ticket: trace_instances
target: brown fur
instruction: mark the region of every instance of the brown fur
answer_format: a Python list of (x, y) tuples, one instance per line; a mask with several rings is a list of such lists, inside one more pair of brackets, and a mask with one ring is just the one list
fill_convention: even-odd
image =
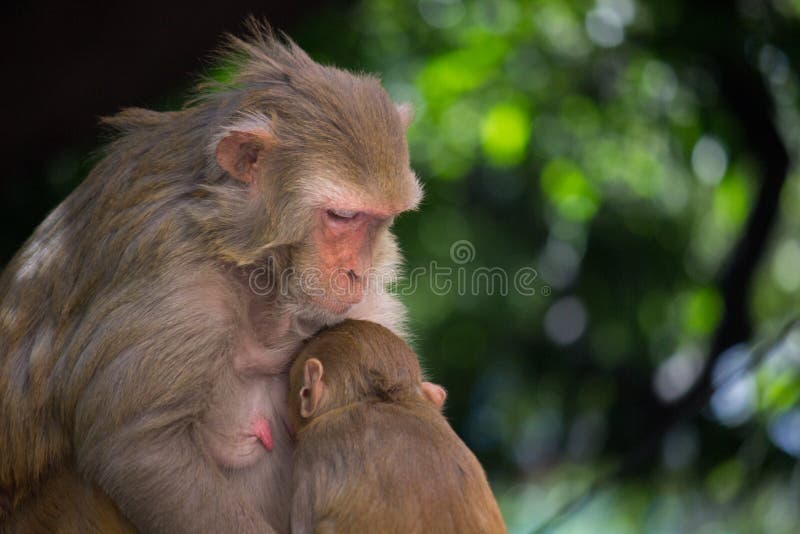
[(122, 516), (116, 506), (102, 491), (83, 481), (70, 470), (64, 470), (47, 478), (39, 488), (36, 496), (25, 501), (8, 521), (0, 523), (0, 533), (53, 534), (131, 534), (136, 532), (132, 525)]
[[(292, 531), (296, 533), (321, 532), (441, 533), (452, 532), (505, 533), (503, 520), (479, 462), (453, 431), (436, 406), (424, 398), (421, 392), (421, 371), (415, 355), (405, 342), (382, 326), (370, 322), (348, 320), (322, 332), (305, 346), (292, 367), (290, 378), (290, 409), (297, 432), (292, 513)], [(310, 417), (303, 417), (303, 398), (313, 398), (312, 387), (303, 372), (312, 358), (321, 361), (323, 389)]]
[[(371, 287), (363, 301), (345, 313), (333, 313), (310, 302), (295, 277), (281, 278), (281, 270), (292, 266), (297, 271), (317, 265), (320, 253), (309, 240), (321, 208), (336, 205), (337, 198), (359, 199), (368, 207), (393, 215), (418, 201), (419, 190), (409, 166), (402, 118), (376, 79), (316, 64), (294, 44), (282, 45), (266, 30), (255, 25), (249, 39), (232, 38), (225, 56), (240, 72), (229, 85), (205, 84), (185, 110), (163, 113), (133, 108), (105, 121), (120, 133), (82, 184), (46, 218), (0, 276), (0, 496), (5, 495), (12, 518), (3, 527), (35, 522), (81, 502), (60, 501), (54, 492), (69, 480), (100, 489), (137, 528), (149, 532), (266, 532), (287, 529), (292, 443), (285, 426), (288, 361), (300, 342), (323, 326), (350, 316), (372, 317), (400, 330), (404, 311), (393, 298)], [(236, 169), (222, 166), (231, 161), (214, 154), (221, 141), (254, 124), (271, 140), (270, 146), (240, 146), (252, 183), (236, 179)], [(400, 258), (387, 224), (370, 233), (373, 266), (391, 271)], [(254, 413), (271, 421), (275, 448), (268, 452), (240, 431)], [(264, 296), (247, 287), (257, 270), (280, 290)], [(100, 498), (98, 516), (111, 514)], [(315, 194), (319, 190), (336, 193), (325, 199)]]

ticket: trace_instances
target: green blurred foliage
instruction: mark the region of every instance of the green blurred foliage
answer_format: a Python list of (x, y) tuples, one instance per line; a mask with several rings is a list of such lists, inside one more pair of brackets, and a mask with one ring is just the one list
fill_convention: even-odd
[[(512, 532), (524, 532), (538, 524), (635, 444), (648, 407), (636, 405), (650, 394), (667, 401), (684, 393), (699, 370), (725, 306), (715, 281), (754, 204), (759, 177), (734, 118), (720, 105), (715, 76), (697, 60), (675, 61), (646, 44), (657, 38), (661, 21), (688, 16), (676, 6), (628, 0), (472, 0), (362, 0), (344, 18), (351, 43), (330, 58), (336, 62), (379, 73), (395, 100), (413, 102), (417, 115), (409, 133), (413, 162), (428, 191), (421, 212), (401, 217), (396, 226), (411, 271), (436, 263), (451, 268), (454, 289), (443, 294), (424, 277), (403, 297), (409, 306), (416, 346), (434, 379), (449, 388), (447, 416), (488, 468)], [(777, 372), (767, 364), (734, 384), (698, 421), (669, 433), (659, 465), (599, 496), (558, 531), (649, 532), (793, 532), (800, 516), (790, 500), (799, 494), (797, 450), (780, 445), (771, 422), (780, 414), (796, 413), (800, 391), (800, 358), (797, 343), (785, 346), (789, 362)], [(755, 282), (752, 301), (755, 324), (760, 336), (773, 335), (796, 307), (800, 293), (800, 174), (793, 174), (785, 192), (779, 227)], [(748, 53), (761, 70), (780, 106), (778, 117), (791, 149), (800, 129), (798, 79), (785, 54), (759, 33)], [(457, 276), (496, 266), (512, 275), (524, 267), (535, 268), (534, 294), (456, 291)], [(790, 23), (798, 18), (798, 3), (786, 1), (764, 7), (740, 1), (742, 17), (777, 16)], [(453, 259), (451, 246), (462, 239), (472, 244), (474, 255), (466, 264)]]

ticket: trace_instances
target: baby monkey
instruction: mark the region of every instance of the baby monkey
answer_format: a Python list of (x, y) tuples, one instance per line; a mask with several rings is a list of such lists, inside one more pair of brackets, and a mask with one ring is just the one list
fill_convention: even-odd
[(304, 346), (293, 365), (290, 374), (290, 410), (297, 441), (294, 456), (293, 498), (291, 519), (293, 533), (327, 532), (436, 533), (505, 533), (505, 526), (481, 465), (472, 453), (454, 432), (436, 406), (423, 392), (421, 371), (416, 355), (405, 342), (387, 329), (372, 322), (347, 320), (318, 334)]

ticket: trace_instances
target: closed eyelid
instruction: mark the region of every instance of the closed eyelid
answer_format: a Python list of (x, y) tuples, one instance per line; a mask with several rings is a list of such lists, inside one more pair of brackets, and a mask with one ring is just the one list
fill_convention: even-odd
[(340, 209), (328, 209), (328, 214), (337, 217), (344, 219), (351, 219), (356, 217), (360, 213), (356, 210)]

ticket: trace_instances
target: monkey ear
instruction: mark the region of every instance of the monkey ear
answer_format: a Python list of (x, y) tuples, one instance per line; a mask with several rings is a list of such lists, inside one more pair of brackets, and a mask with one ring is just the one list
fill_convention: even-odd
[(324, 387), (322, 380), (323, 372), (323, 366), (320, 360), (313, 358), (309, 358), (304, 365), (304, 384), (300, 391), (300, 413), (301, 417), (306, 418), (312, 416), (318, 410)]
[(403, 103), (396, 104), (396, 108), (400, 116), (401, 122), (404, 128), (408, 128), (413, 121), (414, 117), (414, 112), (413, 105), (407, 101)]
[(218, 142), (215, 153), (217, 161), (222, 168), (233, 177), (245, 183), (253, 183), (257, 174), (258, 165), (263, 162), (264, 155), (274, 139), (269, 131), (260, 128), (246, 131), (230, 131)]

